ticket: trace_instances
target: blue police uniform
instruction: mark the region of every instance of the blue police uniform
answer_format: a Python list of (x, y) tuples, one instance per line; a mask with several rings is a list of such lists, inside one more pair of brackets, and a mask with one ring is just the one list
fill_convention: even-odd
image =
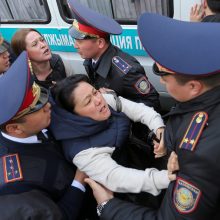
[[(0, 167), (1, 173), (0, 180), (1, 184), (0, 191), (0, 196), (19, 194), (26, 192), (30, 192), (34, 190), (38, 190), (45, 193), (48, 199), (53, 201), (57, 205), (57, 209), (62, 212), (63, 219), (72, 219), (76, 216), (83, 198), (83, 193), (80, 189), (71, 187), (71, 184), (73, 180), (74, 173), (74, 169), (65, 159), (58, 144), (50, 138), (46, 143), (24, 144), (9, 140), (0, 134), (0, 141), (1, 145), (0, 150), (0, 159), (1, 163)], [(12, 196), (11, 206), (7, 207), (10, 212), (13, 207), (13, 201), (15, 201)]]
[[(220, 197), (220, 178), (219, 174), (220, 168), (218, 161), (220, 157), (220, 133), (219, 126), (220, 120), (219, 116), (220, 106), (220, 82), (215, 87), (188, 101), (178, 103), (174, 109), (167, 115), (168, 119), (165, 131), (165, 144), (169, 151), (175, 151), (178, 156), (180, 169), (177, 175), (177, 179), (169, 185), (161, 206), (158, 210), (145, 207), (140, 207), (115, 199), (110, 200), (105, 206), (100, 219), (137, 220), (141, 219), (148, 220), (194, 220), (219, 219)], [(220, 73), (220, 65), (219, 61), (220, 49), (219, 41), (220, 33), (219, 24), (209, 23), (196, 23), (182, 22), (158, 15), (145, 13), (141, 17), (138, 24), (140, 38), (146, 50), (157, 63), (173, 72), (172, 74), (178, 74), (204, 78), (213, 76)], [(158, 71), (158, 75), (163, 74)]]
[(140, 64), (135, 58), (124, 52), (117, 47), (110, 44), (109, 48), (106, 51), (100, 58), (96, 65), (93, 67), (91, 67), (91, 59), (86, 59), (84, 62), (85, 69), (93, 84), (97, 89), (104, 87), (114, 90), (117, 94), (135, 102), (141, 102), (147, 105), (156, 109), (159, 109), (159, 96), (156, 90), (148, 80), (143, 67)]
[[(7, 198), (7, 208), (1, 202), (1, 210), (4, 209), (4, 215), (1, 215), (1, 219), (7, 219), (9, 214), (11, 218), (22, 219), (31, 218), (37, 214), (38, 219), (51, 219), (49, 216), (54, 216), (54, 212), (58, 214), (57, 219), (76, 219), (83, 197), (83, 192), (79, 189), (71, 186), (74, 176), (75, 168), (65, 160), (60, 147), (49, 133), (48, 138), (44, 142), (34, 143), (21, 143), (13, 140), (13, 138), (8, 138), (5, 130), (4, 125), (25, 115), (33, 113), (41, 109), (48, 101), (48, 92), (34, 83), (28, 65), (27, 53), (23, 52), (16, 60), (6, 73), (0, 79), (0, 103), (2, 103), (0, 110), (0, 123), (1, 127), (0, 138), (0, 199)], [(51, 212), (46, 218), (42, 211), (38, 213), (38, 208), (32, 214), (28, 211), (28, 201), (32, 200), (30, 196), (33, 191), (38, 191), (37, 195), (44, 194), (39, 198), (43, 199), (42, 204), (45, 204), (44, 213)], [(26, 201), (27, 206), (20, 210), (16, 201)], [(23, 215), (18, 215), (14, 211), (14, 206), (18, 207), (19, 211)], [(6, 92), (10, 87), (10, 92)], [(53, 208), (50, 209), (52, 204)]]

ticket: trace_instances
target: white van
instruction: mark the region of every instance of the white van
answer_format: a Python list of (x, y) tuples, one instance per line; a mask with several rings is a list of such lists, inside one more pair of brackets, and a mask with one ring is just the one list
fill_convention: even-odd
[[(69, 0), (0, 0), (0, 15), (1, 21), (0, 31), (5, 39), (10, 42), (11, 38), (18, 28), (35, 28), (43, 34), (53, 52), (60, 54), (63, 59), (68, 73), (86, 73), (82, 64), (83, 61), (77, 53), (73, 46), (73, 40), (68, 34), (68, 29), (72, 21), (72, 14), (67, 2)], [(87, 6), (117, 20), (123, 26), (123, 33), (119, 36), (112, 36), (111, 39), (112, 43), (116, 45), (124, 51), (136, 57), (145, 68), (148, 78), (160, 94), (161, 98), (161, 103), (164, 110), (168, 110), (172, 102), (164, 87), (159, 82), (159, 77), (152, 73), (152, 68), (153, 61), (145, 52), (140, 42), (137, 32), (137, 19), (141, 13), (145, 11), (157, 13), (172, 17), (181, 20), (189, 20), (190, 7), (196, 2), (200, 3), (201, 0), (77, 0)]]

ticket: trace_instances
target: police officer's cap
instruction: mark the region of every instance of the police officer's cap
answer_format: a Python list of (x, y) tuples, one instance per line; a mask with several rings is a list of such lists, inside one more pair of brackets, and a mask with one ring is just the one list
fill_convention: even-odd
[(220, 37), (220, 24), (218, 23), (188, 22), (180, 21), (156, 14), (146, 13), (141, 15), (138, 21), (138, 33), (143, 46), (149, 55), (158, 63), (164, 67), (178, 74), (205, 76), (213, 74), (220, 73), (220, 64), (219, 60), (220, 54), (220, 45), (219, 41)]
[(0, 77), (0, 101), (1, 105), (0, 112), (0, 125), (5, 123), (11, 120), (19, 118), (23, 116), (39, 110), (48, 102), (48, 91), (45, 89), (40, 87), (34, 82), (32, 77), (30, 65), (28, 61), (27, 53), (24, 50), (20, 55), (4, 75)]
[(122, 29), (120, 25), (113, 19), (97, 12), (80, 4), (77, 0), (69, 0), (69, 4), (71, 9), (72, 9), (75, 19), (74, 18), (73, 25), (70, 27), (69, 32), (70, 36), (76, 39), (98, 38), (103, 38), (110, 34), (112, 34), (117, 35), (122, 33)]

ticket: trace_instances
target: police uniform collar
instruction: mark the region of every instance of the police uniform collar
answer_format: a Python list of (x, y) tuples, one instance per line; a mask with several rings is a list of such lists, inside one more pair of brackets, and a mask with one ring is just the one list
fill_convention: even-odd
[(2, 136), (7, 139), (11, 141), (21, 143), (28, 144), (41, 143), (37, 138), (37, 136), (36, 135), (25, 138), (19, 138), (11, 136), (5, 133), (1, 132)]
[[(36, 135), (31, 136), (26, 138), (19, 138), (11, 136), (3, 132), (1, 132), (2, 136), (7, 139), (12, 141), (20, 143), (29, 144), (41, 143), (41, 141), (39, 141)], [(42, 132), (45, 133), (47, 132), (47, 129), (43, 129)]]
[(153, 59), (164, 67), (178, 74), (201, 76), (205, 76), (218, 73), (220, 72), (220, 64), (219, 60), (220, 54), (220, 46), (219, 42), (220, 36), (220, 32), (219, 23), (189, 22), (180, 21), (156, 14), (145, 13), (140, 16), (138, 23), (138, 33), (143, 46), (147, 52)]
[(92, 59), (92, 65), (96, 65), (99, 60), (99, 59), (96, 60)]
[(105, 51), (99, 59), (97, 64), (98, 66), (96, 70), (96, 73), (102, 77), (106, 79), (109, 72), (111, 67), (112, 59), (109, 59), (109, 57), (112, 57), (114, 52), (114, 46), (111, 44), (110, 44), (106, 51)]

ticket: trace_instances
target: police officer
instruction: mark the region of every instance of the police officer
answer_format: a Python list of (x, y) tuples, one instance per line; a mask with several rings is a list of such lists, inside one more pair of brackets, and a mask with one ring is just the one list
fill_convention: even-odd
[(48, 102), (48, 91), (34, 83), (28, 65), (27, 53), (23, 52), (4, 75), (0, 79), (0, 101), (1, 105), (0, 112), (0, 199), (1, 219), (76, 219), (84, 195), (83, 191), (85, 190), (83, 184), (84, 174), (77, 171), (75, 175), (75, 180), (73, 181), (75, 170), (64, 158), (60, 151), (60, 147), (45, 129), (49, 125), (50, 121), (51, 106)]
[(70, 0), (70, 5), (75, 16), (73, 23), (69, 30), (69, 34), (75, 39), (75, 47), (82, 58), (85, 59), (84, 64), (87, 73), (90, 78), (97, 89), (104, 87), (114, 90), (119, 95), (136, 102), (142, 102), (149, 106), (154, 107), (157, 111), (159, 108), (159, 97), (157, 92), (149, 81), (143, 68), (135, 58), (124, 52), (117, 47), (112, 45), (110, 41), (110, 34), (116, 35), (121, 34), (122, 30), (121, 26), (114, 20), (79, 4), (76, 0)]
[(195, 220), (220, 219), (219, 213), (220, 203), (220, 166), (219, 162), (220, 156), (220, 132), (219, 128), (220, 120), (219, 114), (220, 108), (220, 64), (219, 60), (220, 52), (220, 46), (219, 42), (220, 34), (219, 24), (215, 23), (192, 23), (179, 21), (155, 14), (144, 13), (140, 18), (138, 24), (139, 36), (146, 50), (156, 62), (154, 69), (155, 73), (159, 75), (162, 83), (166, 86), (167, 90), (178, 102), (175, 108), (168, 114), (169, 118), (165, 131), (165, 144), (169, 151), (175, 151), (179, 159), (179, 170), (176, 181), (172, 182), (169, 186), (161, 206), (158, 210), (141, 207), (121, 201), (121, 200), (114, 198), (112, 194), (91, 180), (89, 182), (93, 188), (97, 201), (99, 201), (98, 212), (104, 220), (112, 219), (117, 220), (137, 220), (141, 219), (148, 220)]

